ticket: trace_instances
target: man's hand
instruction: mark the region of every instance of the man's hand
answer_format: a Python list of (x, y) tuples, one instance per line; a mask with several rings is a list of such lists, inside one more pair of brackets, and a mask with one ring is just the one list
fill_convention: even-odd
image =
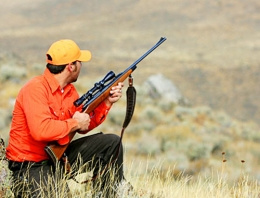
[(111, 106), (111, 105), (119, 100), (122, 96), (122, 89), (124, 85), (121, 81), (119, 84), (118, 82), (118, 85), (111, 88), (110, 94), (106, 100), (105, 101), (107, 105), (107, 106)]
[(78, 111), (76, 111), (73, 116), (72, 118), (78, 121), (79, 132), (80, 131), (86, 131), (88, 129), (90, 122), (90, 116), (86, 113), (81, 113)]

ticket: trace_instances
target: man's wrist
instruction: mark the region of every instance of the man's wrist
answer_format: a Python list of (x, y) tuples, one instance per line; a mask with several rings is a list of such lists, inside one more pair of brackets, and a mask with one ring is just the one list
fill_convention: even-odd
[(70, 133), (73, 132), (80, 130), (80, 125), (77, 119), (73, 118), (72, 119), (74, 123), (75, 123), (73, 127), (71, 127)]
[(104, 101), (107, 107), (110, 108), (112, 105), (112, 103), (107, 99), (104, 100)]

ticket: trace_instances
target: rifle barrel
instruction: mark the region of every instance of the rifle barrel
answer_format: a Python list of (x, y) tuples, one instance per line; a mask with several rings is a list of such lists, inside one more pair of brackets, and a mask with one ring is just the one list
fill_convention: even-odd
[(140, 62), (153, 51), (164, 42), (167, 38), (165, 37), (161, 37), (159, 41), (151, 48), (144, 54), (131, 65), (124, 71), (127, 71), (131, 68), (135, 66)]

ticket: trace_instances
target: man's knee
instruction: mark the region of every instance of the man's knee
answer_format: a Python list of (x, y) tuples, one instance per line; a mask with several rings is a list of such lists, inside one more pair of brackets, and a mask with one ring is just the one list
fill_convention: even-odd
[(113, 143), (118, 145), (120, 143), (121, 145), (121, 139), (118, 135), (114, 134), (107, 134), (106, 137), (107, 138), (109, 142), (113, 142)]

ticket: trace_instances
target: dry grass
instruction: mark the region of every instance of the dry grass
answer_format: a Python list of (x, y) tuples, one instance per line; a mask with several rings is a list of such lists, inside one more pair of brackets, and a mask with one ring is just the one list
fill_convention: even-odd
[(145, 161), (141, 162), (139, 158), (138, 162), (133, 160), (130, 164), (125, 165), (128, 167), (127, 172), (127, 177), (131, 182), (135, 188), (134, 188), (138, 195), (138, 197), (162, 197), (169, 198), (167, 197), (190, 198), (190, 197), (207, 198), (211, 197), (218, 198), (241, 198), (252, 197), (259, 198), (260, 183), (254, 177), (246, 174), (243, 166), (241, 166), (240, 174), (238, 178), (234, 180), (229, 178), (230, 175), (228, 171), (229, 167), (225, 160), (222, 161), (219, 170), (212, 170), (211, 174), (207, 174), (207, 175), (200, 173), (196, 176), (189, 175), (184, 172), (176, 171), (174, 164), (165, 169), (163, 162), (158, 162), (151, 167), (148, 162), (151, 159), (147, 159), (147, 164)]
[[(176, 175), (174, 167), (169, 167), (166, 171), (162, 170), (162, 163), (158, 163), (150, 167), (144, 160), (144, 164), (133, 161), (128, 161), (125, 165), (125, 173), (127, 180), (134, 186), (133, 190), (129, 190), (129, 185), (126, 183), (122, 183), (118, 188), (117, 193), (120, 198), (135, 198), (139, 197), (144, 198), (178, 198), (188, 198), (192, 197), (205, 198), (249, 198), (259, 198), (260, 186), (256, 180), (242, 172), (238, 180), (232, 182), (228, 182), (228, 175), (225, 171), (225, 162), (222, 162), (223, 167), (221, 172), (216, 172), (213, 170), (210, 176), (199, 175), (195, 177), (187, 175), (183, 172)], [(66, 183), (68, 183), (73, 197), (79, 198), (92, 197), (93, 194), (99, 192), (101, 189), (93, 189), (91, 183), (83, 184), (79, 184), (71, 180), (67, 181), (64, 179), (59, 180), (49, 180), (50, 182), (48, 186), (49, 192), (47, 195), (39, 197), (57, 198), (64, 197), (64, 191), (61, 189), (65, 189)], [(78, 180), (84, 180), (90, 176), (80, 173), (77, 177)], [(47, 187), (42, 186), (39, 188), (43, 189)], [(111, 174), (113, 177), (113, 170), (111, 170)], [(58, 186), (60, 190), (56, 190)], [(3, 189), (0, 193), (4, 193)], [(13, 197), (9, 195), (8, 197)]]

